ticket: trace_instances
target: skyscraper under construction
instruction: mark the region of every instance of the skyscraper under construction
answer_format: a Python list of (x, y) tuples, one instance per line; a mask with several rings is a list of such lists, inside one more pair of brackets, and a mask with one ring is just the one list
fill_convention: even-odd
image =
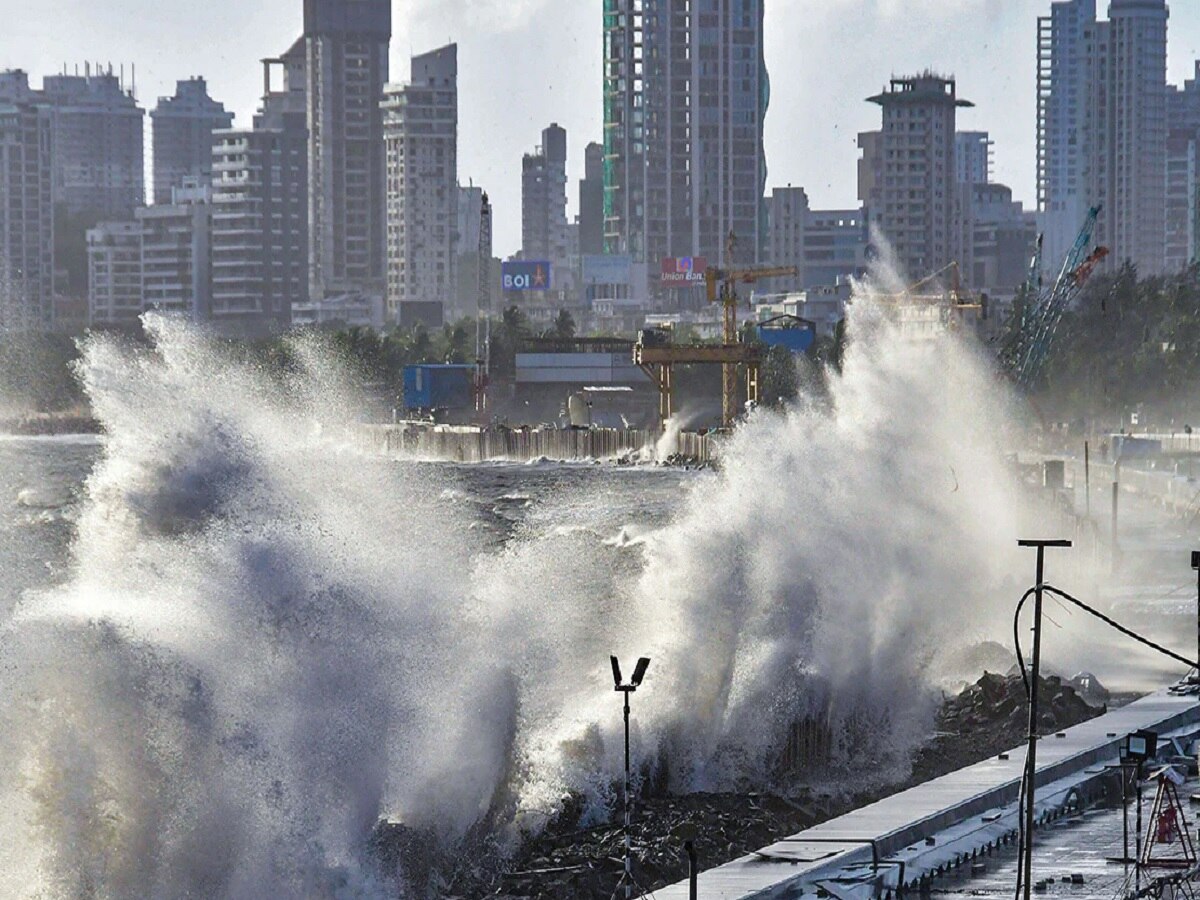
[(733, 262), (756, 262), (766, 237), (764, 198), (767, 174), (762, 132), (770, 94), (763, 47), (764, 0), (604, 0), (605, 243), (609, 253), (628, 253), (654, 270), (662, 257), (704, 256), (712, 263), (726, 263), (726, 237), (733, 231), (738, 239)]

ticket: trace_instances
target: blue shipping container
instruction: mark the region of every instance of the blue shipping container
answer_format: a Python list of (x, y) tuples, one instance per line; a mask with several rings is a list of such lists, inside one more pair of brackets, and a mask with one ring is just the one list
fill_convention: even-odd
[(816, 335), (814, 323), (793, 316), (781, 316), (761, 324), (758, 328), (759, 339), (768, 347), (781, 346), (796, 354), (805, 353), (814, 344)]
[(416, 365), (405, 367), (403, 374), (405, 408), (416, 410), (445, 410), (469, 408), (473, 402), (474, 367), (469, 365)]

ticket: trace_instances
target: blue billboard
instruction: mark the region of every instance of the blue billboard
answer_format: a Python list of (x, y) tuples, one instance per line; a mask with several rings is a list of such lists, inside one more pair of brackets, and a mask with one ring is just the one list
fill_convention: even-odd
[(551, 264), (546, 261), (525, 261), (510, 261), (502, 263), (502, 284), (504, 292), (550, 291), (552, 285), (551, 274)]

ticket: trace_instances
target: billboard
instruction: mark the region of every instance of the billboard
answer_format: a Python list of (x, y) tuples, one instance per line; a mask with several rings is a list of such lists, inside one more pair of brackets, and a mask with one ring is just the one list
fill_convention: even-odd
[(584, 285), (628, 285), (632, 283), (632, 258), (627, 255), (585, 255), (582, 259), (582, 278)]
[(551, 264), (546, 261), (521, 261), (502, 262), (502, 285), (505, 292), (546, 291), (551, 289)]
[(684, 257), (682, 258), (663, 258), (661, 265), (661, 285), (669, 287), (684, 287), (704, 284), (707, 265), (706, 259), (702, 257)]

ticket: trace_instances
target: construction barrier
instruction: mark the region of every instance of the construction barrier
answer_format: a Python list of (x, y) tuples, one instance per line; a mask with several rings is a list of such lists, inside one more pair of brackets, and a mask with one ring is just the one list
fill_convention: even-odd
[[(357, 441), (365, 451), (387, 455), (467, 463), (501, 460), (523, 462), (540, 459), (577, 461), (622, 459), (636, 456), (647, 462), (654, 461), (658, 433), (643, 429), (579, 429), (443, 426), (420, 423), (401, 423), (392, 425), (361, 425), (356, 430)], [(715, 442), (710, 435), (683, 433), (678, 436), (678, 449), (663, 454), (698, 463), (710, 463), (715, 453)]]

